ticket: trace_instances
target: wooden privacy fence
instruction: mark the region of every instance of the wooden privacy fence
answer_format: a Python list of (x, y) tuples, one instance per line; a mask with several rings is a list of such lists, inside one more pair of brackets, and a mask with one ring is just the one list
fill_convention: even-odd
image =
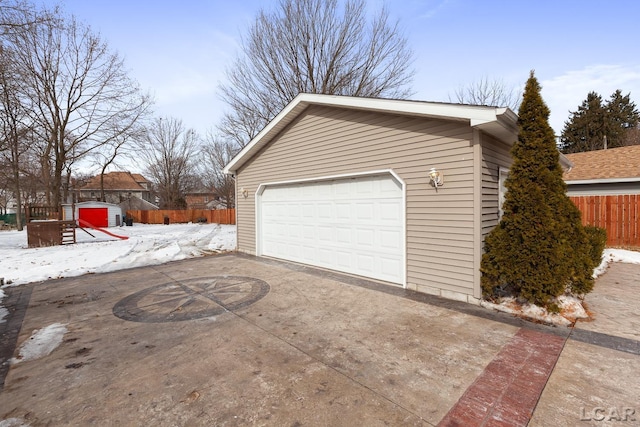
[(174, 223), (203, 222), (225, 224), (235, 224), (235, 209), (210, 210), (190, 209), (185, 210), (127, 210), (126, 214), (128, 218), (133, 218), (133, 222), (148, 224)]
[(570, 197), (574, 204), (578, 207), (582, 214), (582, 221), (584, 225), (593, 225), (606, 229), (607, 233), (607, 246), (619, 247), (640, 248), (640, 195), (600, 195), (598, 196), (574, 196)]

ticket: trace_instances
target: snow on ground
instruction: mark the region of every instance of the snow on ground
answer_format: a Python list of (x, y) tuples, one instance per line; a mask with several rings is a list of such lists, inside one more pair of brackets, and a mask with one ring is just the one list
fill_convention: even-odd
[[(97, 230), (87, 229), (94, 237), (80, 229), (76, 230), (77, 244), (37, 248), (27, 248), (27, 231), (0, 231), (0, 278), (4, 278), (4, 287), (59, 278), (78, 276), (89, 273), (101, 273), (142, 266), (153, 265), (227, 251), (234, 250), (236, 246), (236, 226), (232, 225), (190, 223), (188, 224), (154, 225), (136, 224), (129, 227), (113, 227), (106, 229), (112, 233), (123, 236), (128, 236), (129, 240), (123, 240), (109, 236)], [(4, 293), (0, 287), (0, 323), (7, 313), (2, 304)]]
[(0, 420), (0, 427), (27, 427), (31, 426), (29, 424), (25, 424), (25, 421), (21, 419), (17, 418), (9, 418), (4, 420)]
[(594, 271), (594, 277), (597, 277), (605, 272), (610, 262), (623, 262), (627, 263), (640, 264), (640, 252), (618, 249), (605, 249), (602, 262)]
[(38, 330), (34, 330), (30, 338), (22, 344), (19, 350), (19, 356), (10, 360), (14, 364), (24, 361), (32, 360), (49, 355), (54, 350), (62, 343), (63, 337), (67, 330), (65, 324), (55, 323)]
[(191, 224), (155, 225), (135, 224), (131, 227), (113, 227), (106, 229), (112, 233), (129, 237), (129, 240), (121, 240), (107, 235), (97, 230), (87, 229), (95, 238), (80, 229), (76, 230), (77, 244), (38, 248), (27, 248), (27, 238), (26, 231), (0, 231), (0, 278), (4, 278), (6, 284), (11, 286), (57, 278), (77, 276), (89, 273), (101, 273), (142, 266), (153, 265), (232, 250), (235, 248), (235, 226), (215, 224)]
[[(0, 323), (2, 323), (7, 315), (8, 315), (8, 310), (0, 305)], [(1, 288), (0, 291), (0, 304), (6, 295), (2, 289)]]

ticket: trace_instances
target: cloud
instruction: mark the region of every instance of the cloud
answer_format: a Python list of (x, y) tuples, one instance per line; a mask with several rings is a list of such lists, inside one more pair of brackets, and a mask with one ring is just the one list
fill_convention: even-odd
[(450, 4), (452, 0), (442, 0), (434, 2), (433, 1), (419, 2), (420, 3), (425, 3), (419, 6), (428, 8), (427, 11), (420, 14), (419, 17), (423, 19), (427, 19), (431, 18), (435, 16), (449, 4)]
[(619, 88), (623, 94), (631, 93), (631, 100), (638, 100), (640, 96), (640, 64), (596, 64), (587, 66), (579, 70), (573, 70), (551, 78), (541, 80), (543, 98), (551, 110), (550, 123), (557, 135), (561, 133), (565, 122), (569, 117), (571, 111), (575, 111), (585, 98), (589, 92), (594, 91), (601, 95), (603, 99), (607, 98)]

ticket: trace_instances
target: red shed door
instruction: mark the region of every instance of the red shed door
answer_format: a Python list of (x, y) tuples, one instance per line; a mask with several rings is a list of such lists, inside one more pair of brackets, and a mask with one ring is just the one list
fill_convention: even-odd
[(83, 220), (89, 223), (94, 226), (99, 227), (108, 227), (108, 208), (79, 208), (79, 219)]

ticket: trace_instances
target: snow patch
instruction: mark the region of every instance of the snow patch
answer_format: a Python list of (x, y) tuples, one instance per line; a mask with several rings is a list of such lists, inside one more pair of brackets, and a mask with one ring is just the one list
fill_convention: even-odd
[(0, 420), (0, 427), (30, 427), (30, 424), (26, 423), (25, 422), (25, 421), (19, 418), (9, 418), (4, 420)]
[(570, 326), (578, 319), (586, 319), (589, 317), (581, 302), (578, 298), (569, 296), (560, 296), (556, 301), (560, 309), (560, 313), (550, 313), (545, 308), (529, 303), (522, 303), (511, 297), (503, 298), (500, 303), (494, 303), (482, 300), (479, 304), (483, 307), (515, 315), (526, 319), (554, 325), (566, 326)]
[(55, 323), (38, 330), (34, 330), (31, 336), (20, 348), (18, 357), (11, 359), (11, 364), (16, 364), (20, 362), (37, 359), (48, 355), (59, 346), (62, 342), (64, 334), (68, 331), (65, 324)]
[[(3, 290), (1, 288), (0, 291), (0, 323), (4, 323), (6, 321), (5, 319), (8, 314), (9, 313), (7, 309), (1, 305), (3, 300), (6, 296)], [(0, 427), (2, 427), (1, 424)]]
[(640, 252), (633, 251), (620, 249), (605, 249), (603, 255), (602, 261), (598, 267), (594, 271), (593, 277), (595, 278), (599, 276), (605, 272), (611, 262), (620, 262), (636, 264), (640, 264)]

